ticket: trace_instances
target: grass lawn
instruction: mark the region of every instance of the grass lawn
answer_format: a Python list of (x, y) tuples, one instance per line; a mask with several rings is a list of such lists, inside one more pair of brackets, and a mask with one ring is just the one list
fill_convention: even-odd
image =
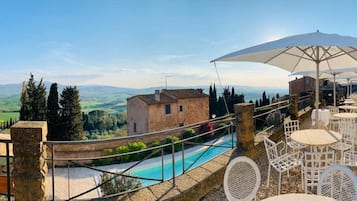
[(14, 120), (18, 120), (19, 118), (19, 112), (0, 112), (0, 123), (5, 122), (10, 120), (11, 117)]

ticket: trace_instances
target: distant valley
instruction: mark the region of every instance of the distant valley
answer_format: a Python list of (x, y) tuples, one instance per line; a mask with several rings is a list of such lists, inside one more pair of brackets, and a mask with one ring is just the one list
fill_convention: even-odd
[[(120, 113), (126, 110), (126, 99), (134, 95), (154, 93), (155, 90), (162, 89), (165, 87), (154, 87), (141, 89), (116, 87), (110, 86), (82, 85), (84, 86), (77, 86), (78, 90), (79, 88), (82, 110), (82, 111), (86, 112), (98, 109), (107, 111), (110, 113)], [(18, 111), (20, 107), (21, 83), (17, 84), (12, 84), (0, 85), (0, 112), (5, 111)], [(243, 93), (245, 96), (245, 101), (260, 99), (264, 90), (270, 98), (274, 97), (278, 92), (280, 96), (288, 94), (288, 89), (274, 88), (251, 87), (247, 86), (233, 86), (237, 94)], [(169, 87), (169, 89), (188, 88), (202, 88), (207, 95), (209, 92), (209, 86), (193, 86), (189, 87)], [(58, 85), (58, 92), (60, 94), (65, 86), (63, 85)], [(224, 90), (217, 86), (217, 92), (220, 93)], [(45, 82), (48, 91), (51, 83)]]

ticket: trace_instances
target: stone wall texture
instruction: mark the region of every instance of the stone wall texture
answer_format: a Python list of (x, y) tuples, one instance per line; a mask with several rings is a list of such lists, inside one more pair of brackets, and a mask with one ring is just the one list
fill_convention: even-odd
[(13, 170), (12, 174), (14, 181), (15, 188), (14, 189), (15, 200), (24, 201), (32, 200), (33, 201), (39, 201), (46, 200), (45, 180), (47, 174), (46, 153), (45, 145), (42, 142), (46, 140), (47, 130), (47, 122), (40, 121), (36, 122), (32, 121), (20, 121), (11, 127), (11, 136), (13, 143), (13, 151), (14, 155), (13, 164)]

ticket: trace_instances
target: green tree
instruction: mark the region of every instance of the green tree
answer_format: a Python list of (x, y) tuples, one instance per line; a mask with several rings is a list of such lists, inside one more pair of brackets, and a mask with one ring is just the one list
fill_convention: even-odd
[(30, 78), (25, 89), (25, 84), (23, 84), (21, 99), (20, 120), (37, 121), (45, 121), (46, 119), (47, 112), (46, 97), (46, 89), (43, 83), (43, 82), (42, 78), (37, 86), (33, 75), (34, 74), (30, 74)]
[(47, 117), (47, 110), (46, 91), (46, 87), (44, 86), (43, 79), (41, 79), (39, 83), (35, 88), (34, 94), (32, 107), (33, 113), (33, 120), (36, 121), (46, 121)]
[(60, 111), (61, 125), (59, 130), (62, 134), (60, 141), (61, 140), (68, 140), (72, 141), (77, 140), (82, 140), (85, 138), (83, 130), (82, 117), (80, 102), (79, 92), (76, 87), (65, 87), (61, 93), (61, 97), (59, 102), (61, 107)]
[(47, 101), (47, 117), (48, 129), (48, 133), (47, 138), (50, 140), (58, 140), (62, 137), (60, 137), (60, 133), (58, 131), (60, 119), (59, 112), (60, 106), (59, 108), (58, 98), (58, 94), (57, 83), (52, 83), (50, 89), (49, 95)]
[(24, 81), (22, 85), (21, 101), (20, 115), (19, 119), (24, 121), (29, 120), (31, 120), (32, 116), (32, 113), (30, 101), (26, 86), (26, 82)]

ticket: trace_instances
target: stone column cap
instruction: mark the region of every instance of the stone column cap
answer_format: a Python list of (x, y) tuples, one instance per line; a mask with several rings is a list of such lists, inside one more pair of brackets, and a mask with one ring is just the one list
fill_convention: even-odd
[[(44, 141), (46, 140), (47, 132), (47, 122), (45, 121), (18, 121), (12, 126), (11, 127), (11, 139), (17, 141), (33, 141), (35, 138), (39, 141)], [(30, 131), (28, 134), (28, 132), (24, 133), (25, 130), (37, 130), (37, 132)], [(32, 136), (31, 139), (29, 138), (26, 139), (26, 135), (28, 137)]]

